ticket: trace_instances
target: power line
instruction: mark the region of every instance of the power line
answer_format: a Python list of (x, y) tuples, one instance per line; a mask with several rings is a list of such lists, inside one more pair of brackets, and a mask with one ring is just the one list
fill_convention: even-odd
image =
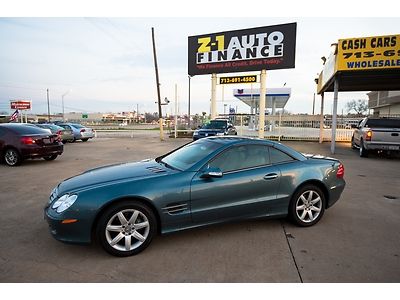
[[(116, 42), (126, 50), (130, 51), (128, 52), (132, 52), (137, 51), (129, 46), (128, 46), (122, 42), (117, 38), (102, 27), (97, 24), (99, 23), (93, 22), (95, 21), (91, 19), (93, 18), (89, 18), (85, 17), (84, 19), (87, 21), (100, 31)], [(110, 20), (108, 20), (110, 24), (112, 24)], [(116, 28), (115, 25), (111, 25), (115, 28)], [(120, 31), (122, 33), (119, 29), (116, 30)]]

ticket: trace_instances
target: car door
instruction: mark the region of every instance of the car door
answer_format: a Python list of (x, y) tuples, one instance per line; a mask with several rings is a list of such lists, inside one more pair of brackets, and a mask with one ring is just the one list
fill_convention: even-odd
[(354, 131), (353, 135), (354, 141), (356, 145), (360, 145), (360, 139), (362, 135), (362, 128), (364, 125), (364, 123), (365, 119), (361, 120), (358, 124), (357, 127)]
[[(276, 199), (280, 178), (280, 172), (278, 167), (269, 164), (269, 158), (268, 147), (264, 145), (245, 145), (243, 146), (234, 146), (228, 149), (213, 159), (196, 174), (192, 180), (191, 185), (191, 201), (192, 219), (194, 223), (213, 223), (225, 220), (263, 216), (268, 215), (268, 202)], [(207, 168), (218, 168), (222, 170), (223, 174), (221, 178), (202, 178), (201, 176)]]

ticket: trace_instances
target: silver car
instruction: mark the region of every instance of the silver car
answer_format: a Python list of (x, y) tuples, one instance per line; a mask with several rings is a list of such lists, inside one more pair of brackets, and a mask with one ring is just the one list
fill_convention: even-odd
[(72, 130), (74, 136), (73, 141), (74, 142), (77, 140), (81, 140), (84, 142), (88, 141), (89, 139), (94, 137), (94, 133), (93, 129), (84, 126), (80, 124), (74, 123), (60, 123), (56, 125), (63, 127), (63, 128), (67, 129)]

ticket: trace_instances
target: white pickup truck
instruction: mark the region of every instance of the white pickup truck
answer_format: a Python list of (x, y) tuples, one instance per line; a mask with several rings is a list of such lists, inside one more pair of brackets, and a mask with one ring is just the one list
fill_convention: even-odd
[(380, 118), (366, 117), (357, 125), (352, 137), (351, 145), (353, 149), (359, 149), (359, 153), (361, 157), (367, 157), (370, 150), (380, 150), (390, 152), (400, 152), (400, 118)]

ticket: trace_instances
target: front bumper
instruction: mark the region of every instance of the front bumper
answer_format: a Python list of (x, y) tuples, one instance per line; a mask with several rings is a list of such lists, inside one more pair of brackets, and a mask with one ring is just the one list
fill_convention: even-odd
[(91, 228), (90, 224), (87, 224), (87, 221), (83, 219), (77, 219), (78, 221), (74, 223), (64, 224), (61, 222), (66, 219), (70, 219), (70, 217), (66, 217), (62, 214), (58, 214), (48, 206), (44, 210), (44, 218), (47, 222), (49, 226), (49, 230), (52, 236), (57, 240), (65, 243), (80, 244), (89, 244), (91, 241)]

